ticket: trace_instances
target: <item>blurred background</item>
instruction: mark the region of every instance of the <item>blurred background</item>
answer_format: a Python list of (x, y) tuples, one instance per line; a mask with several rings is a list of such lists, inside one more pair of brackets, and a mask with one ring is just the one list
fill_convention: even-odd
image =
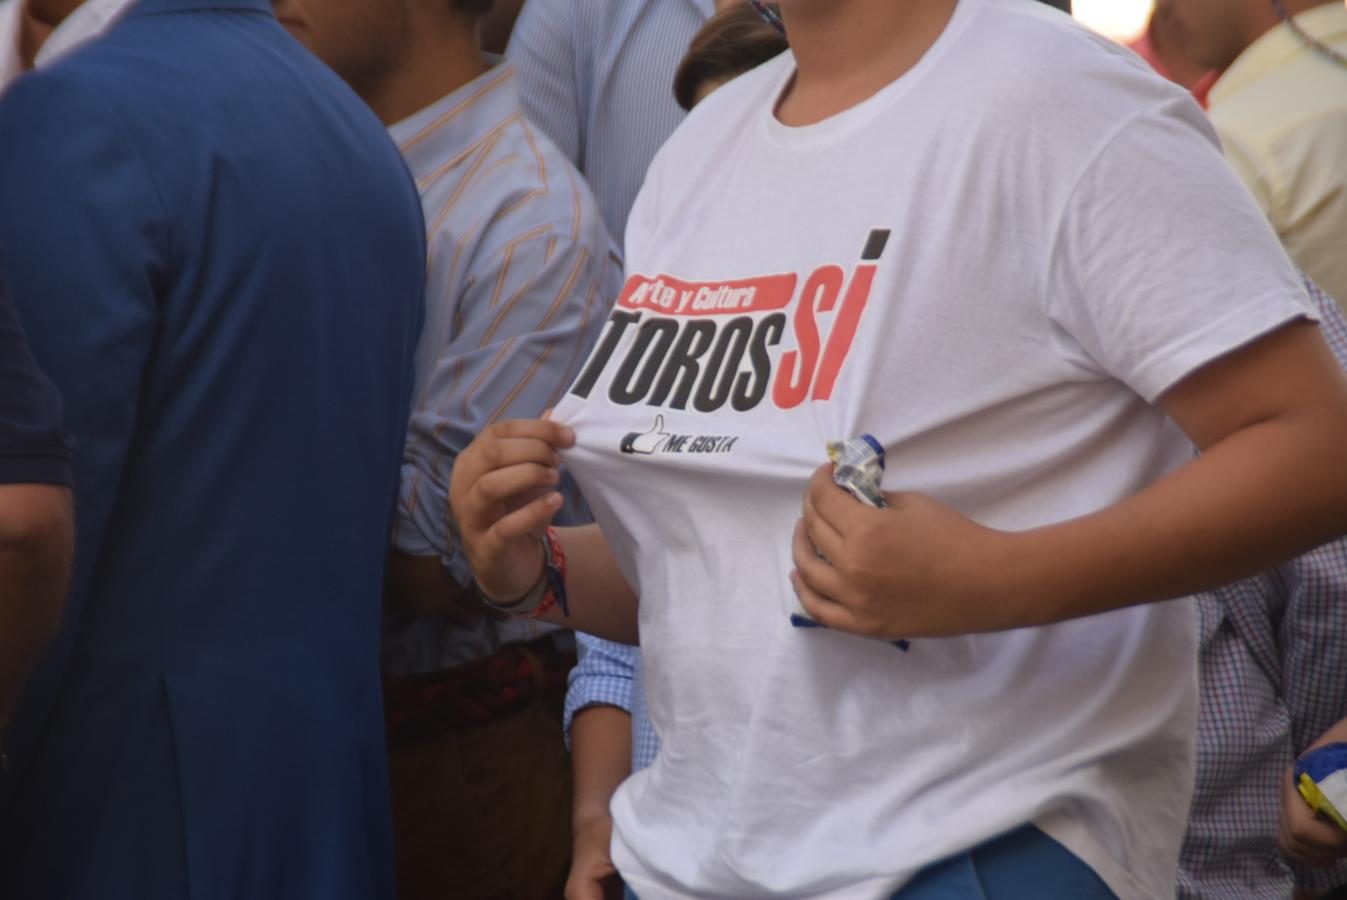
[(1126, 42), (1136, 38), (1143, 30), (1153, 6), (1153, 0), (1073, 0), (1073, 11), (1076, 18), (1098, 31), (1111, 37)]

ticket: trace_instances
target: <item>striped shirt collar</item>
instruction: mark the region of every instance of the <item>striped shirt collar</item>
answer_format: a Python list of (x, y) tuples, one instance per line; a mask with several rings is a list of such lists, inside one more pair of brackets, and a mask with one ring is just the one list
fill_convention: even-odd
[[(1259, 81), (1298, 55), (1313, 52), (1286, 23), (1280, 23), (1257, 39), (1240, 55), (1215, 84), (1210, 94), (1210, 103), (1217, 104)], [(1347, 35), (1347, 10), (1341, 2), (1329, 2), (1305, 11), (1294, 17), (1295, 22), (1306, 32), (1320, 41), (1334, 45)]]
[(523, 116), (516, 71), (512, 65), (502, 62), (440, 100), (390, 127), (389, 133), (403, 155), (418, 185), (450, 161), (461, 157), (487, 135), (506, 121)]

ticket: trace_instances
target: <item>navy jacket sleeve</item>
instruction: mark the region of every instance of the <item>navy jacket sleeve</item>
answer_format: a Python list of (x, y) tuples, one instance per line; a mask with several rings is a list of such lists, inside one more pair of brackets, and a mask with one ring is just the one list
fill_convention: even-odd
[[(21, 77), (0, 99), (0, 182), (4, 208), (0, 228), (4, 276), (34, 357), (64, 399), (65, 426), (76, 449), (72, 457), (73, 479), (77, 487), (77, 548), (72, 587), (61, 631), (31, 675), (6, 735), (12, 773), (27, 770), (53, 704), (84, 612), (82, 599), (102, 554), (129, 453), (133, 452), (144, 374), (151, 364), (157, 322), (156, 289), (166, 277), (169, 240), (162, 206), (143, 158), (118, 114), (90, 88), (67, 79), (58, 68)], [(5, 808), (13, 778), (0, 787), (0, 812)]]
[(156, 324), (155, 286), (165, 270), (168, 242), (162, 207), (145, 163), (115, 110), (87, 89), (50, 70), (19, 79), (0, 101), (0, 197), (4, 197), (5, 213), (0, 219), (1, 272), (38, 364), (64, 397), (65, 425), (76, 447), (73, 478), (81, 490), (78, 579), (96, 559), (137, 416), (142, 374), (149, 362)]
[(71, 479), (68, 450), (61, 429), (62, 414), (60, 397), (55, 388), (37, 367), (28, 348), (25, 336), (10, 305), (4, 281), (0, 277), (0, 484), (16, 484), (20, 483), (70, 485)]

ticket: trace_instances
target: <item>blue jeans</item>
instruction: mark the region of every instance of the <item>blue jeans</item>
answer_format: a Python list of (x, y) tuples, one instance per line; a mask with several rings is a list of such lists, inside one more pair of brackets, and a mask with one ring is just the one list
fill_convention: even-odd
[(924, 869), (894, 895), (893, 900), (1117, 900), (1116, 896), (1092, 869), (1064, 847), (1032, 825), (1028, 825)]
[[(1117, 900), (1116, 896), (1090, 868), (1060, 844), (1030, 824), (921, 870), (906, 886), (893, 895), (892, 900)], [(629, 887), (625, 893), (626, 900), (638, 900)]]

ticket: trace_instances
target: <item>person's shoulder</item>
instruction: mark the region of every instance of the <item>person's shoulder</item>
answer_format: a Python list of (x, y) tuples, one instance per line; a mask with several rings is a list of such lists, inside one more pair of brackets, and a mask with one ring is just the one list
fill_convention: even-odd
[(1150, 71), (1150, 67), (1131, 49), (1094, 31), (1069, 15), (1046, 4), (1021, 0), (965, 0), (972, 5), (965, 25), (976, 34), (979, 52), (996, 59), (1037, 59), (1039, 64), (1032, 69), (1063, 67), (1067, 69), (1085, 65), (1096, 69), (1119, 64), (1136, 71)]
[(1019, 0), (972, 0), (977, 4), (959, 43), (957, 64), (977, 73), (977, 86), (986, 104), (1010, 110), (1039, 113), (1034, 120), (1050, 126), (1054, 121), (1065, 123), (1092, 123), (1124, 120), (1138, 112), (1166, 105), (1187, 92), (1160, 76), (1134, 51), (1089, 29), (1066, 14), (1042, 3)]
[(64, 80), (96, 97), (120, 118), (132, 137), (163, 166), (174, 163), (173, 144), (203, 152), (254, 145), (261, 139), (274, 144), (286, 143), (296, 153), (323, 153), (337, 142), (346, 147), (358, 142), (388, 170), (401, 169), (401, 161), (376, 116), (337, 74), (318, 60), (268, 16), (241, 14), (231, 17), (232, 28), (206, 17), (178, 14), (136, 16), (133, 12), (99, 39), (81, 47), (40, 73)]
[[(223, 59), (234, 57), (240, 69), (256, 60), (240, 59), (235, 47), (229, 47), (231, 30), (202, 28), (195, 18), (181, 15), (136, 16), (132, 14), (113, 25), (108, 31), (19, 80), (46, 81), (53, 92), (59, 92), (58, 84), (64, 86), (68, 93), (80, 92), (119, 113), (176, 106), (192, 106), (195, 113), (221, 93), (237, 93), (246, 80), (240, 73), (225, 74), (220, 65)], [(274, 85), (276, 91), (284, 91), (284, 85)]]
[(1215, 144), (1215, 134), (1199, 106), (1184, 89), (1160, 76), (1134, 51), (1090, 30), (1065, 14), (1044, 4), (1019, 0), (964, 0), (976, 4), (956, 44), (951, 64), (963, 73), (961, 101), (977, 117), (1004, 125), (1037, 151), (1041, 150), (1067, 170), (1086, 164), (1121, 132), (1134, 127), (1182, 127), (1195, 141)]
[(1315, 140), (1341, 142), (1347, 134), (1347, 88), (1343, 88), (1344, 74), (1308, 51), (1275, 71), (1227, 95), (1218, 90), (1213, 92), (1210, 114), (1213, 122), (1222, 135), (1232, 135), (1247, 144), (1271, 147), (1285, 140), (1298, 140), (1313, 135)]
[(478, 214), (485, 212), (488, 222), (483, 248), (493, 254), (510, 245), (516, 245), (523, 236), (562, 248), (585, 249), (595, 254), (608, 254), (610, 242), (595, 200), (586, 181), (569, 159), (544, 132), (521, 115), (505, 127), (495, 151), (490, 184), (482, 183), (489, 195), (481, 198)]
[(535, 189), (543, 191), (546, 201), (542, 208), (545, 218), (551, 226), (572, 230), (582, 221), (601, 219), (587, 182), (572, 162), (555, 144), (541, 128), (536, 127), (525, 118), (521, 118), (516, 125), (532, 153), (532, 158), (523, 160), (523, 164), (536, 179)]
[[(25, 73), (7, 87), (0, 108), (0, 132), (32, 138), (27, 143), (45, 139), (44, 135), (57, 134), (69, 136), (62, 149), (72, 150), (89, 142), (79, 140), (102, 124), (124, 125), (117, 99), (105, 81), (94, 74), (62, 61), (52, 67)], [(13, 150), (21, 141), (11, 140), (4, 142)]]

